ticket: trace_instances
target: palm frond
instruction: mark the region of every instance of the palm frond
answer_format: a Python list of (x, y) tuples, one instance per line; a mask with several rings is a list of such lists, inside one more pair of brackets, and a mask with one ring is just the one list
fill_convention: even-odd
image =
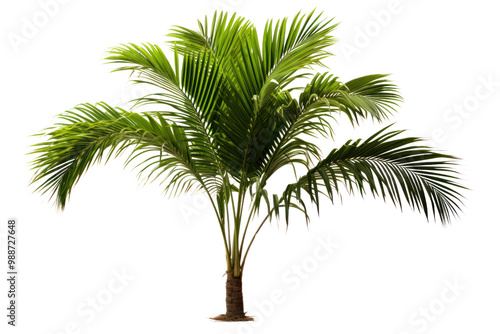
[[(333, 137), (333, 129), (331, 125), (335, 120), (337, 111), (346, 114), (353, 125), (358, 123), (360, 118), (372, 118), (379, 121), (387, 117), (387, 115), (401, 99), (397, 91), (397, 87), (385, 79), (386, 75), (372, 75), (352, 80), (345, 84), (341, 83), (338, 78), (328, 73), (315, 75), (311, 82), (307, 84), (300, 96), (298, 102), (294, 100), (282, 109), (287, 115), (280, 131), (271, 141), (262, 159), (263, 163), (259, 171), (264, 183), (280, 168), (291, 163), (300, 163), (308, 167), (305, 153), (317, 158), (319, 158), (319, 149), (313, 143), (303, 140), (304, 136), (317, 137), (315, 136)], [(298, 156), (302, 157), (299, 159), (291, 159)]]
[(294, 76), (297, 71), (307, 69), (314, 65), (321, 65), (321, 60), (332, 54), (326, 50), (329, 46), (333, 45), (336, 41), (331, 34), (338, 24), (332, 24), (333, 19), (325, 20), (321, 19), (322, 13), (315, 15), (315, 10), (306, 15), (299, 13), (293, 18), (288, 28), (288, 18), (280, 19), (274, 25), (272, 21), (268, 21), (264, 30), (262, 45), (262, 60), (267, 82), (276, 81), (283, 88), (298, 77)]
[(324, 194), (333, 200), (333, 196), (341, 190), (341, 185), (345, 186), (349, 193), (358, 192), (363, 195), (367, 192), (371, 192), (375, 196), (387, 197), (401, 208), (403, 199), (414, 209), (424, 212), (427, 218), (431, 216), (438, 217), (444, 223), (448, 222), (452, 216), (457, 214), (460, 207), (462, 195), (457, 191), (463, 187), (457, 182), (458, 176), (454, 168), (456, 158), (445, 154), (434, 152), (428, 147), (420, 144), (422, 140), (416, 137), (394, 138), (404, 131), (387, 131), (385, 127), (366, 140), (348, 141), (341, 148), (335, 149), (324, 159), (311, 169), (295, 183), (289, 184), (283, 194), (283, 200), (286, 208), (293, 199), (301, 199), (304, 193), (319, 207), (319, 195)]
[[(290, 83), (304, 75), (301, 71), (305, 70), (314, 65), (321, 64), (321, 60), (329, 54), (325, 49), (334, 43), (334, 38), (329, 34), (335, 29), (336, 25), (331, 24), (331, 20), (321, 20), (321, 14), (314, 16), (314, 11), (307, 15), (296, 14), (289, 27), (286, 18), (274, 25), (272, 21), (267, 22), (264, 32), (261, 50), (256, 31), (249, 35), (243, 44), (241, 52), (243, 58), (234, 60), (233, 65), (238, 85), (251, 100), (247, 100), (248, 111), (244, 114), (247, 125), (247, 137), (237, 138), (239, 144), (244, 146), (241, 158), (241, 168), (250, 176), (263, 168), (263, 163), (273, 145), (275, 146), (286, 130), (289, 122), (288, 116), (282, 115), (289, 105), (293, 103), (286, 88)], [(256, 150), (255, 143), (262, 132), (267, 132), (269, 137), (264, 145), (259, 145), (262, 149)], [(309, 153), (317, 151), (315, 147), (297, 139), (295, 143), (297, 148), (305, 148)], [(290, 154), (289, 158), (293, 160)]]
[(327, 73), (321, 74), (317, 73), (301, 94), (299, 100), (301, 107), (305, 110), (317, 109), (319, 111), (339, 111), (347, 115), (352, 124), (359, 124), (359, 119), (371, 118), (377, 121), (381, 121), (387, 118), (402, 99), (396, 86), (387, 80), (387, 75), (377, 74), (364, 76), (351, 80), (346, 83), (341, 83), (337, 77)]
[(127, 147), (133, 147), (129, 162), (140, 155), (150, 152), (156, 154), (138, 165), (146, 165), (142, 171), (151, 168), (149, 176), (156, 172), (162, 175), (164, 179), (168, 179), (167, 190), (171, 189), (175, 193), (189, 190), (194, 186), (200, 187), (204, 177), (213, 178), (218, 171), (208, 164), (195, 163), (190, 151), (189, 142), (182, 128), (166, 122), (160, 114), (153, 116), (127, 112), (119, 108), (113, 108), (103, 102), (96, 105), (82, 104), (59, 116), (62, 122), (51, 128), (46, 129), (39, 135), (48, 136), (47, 140), (36, 145), (33, 153), (39, 156), (32, 162), (32, 169), (37, 170), (31, 182), (40, 183), (37, 190), (44, 192), (51, 191), (56, 198), (56, 205), (64, 209), (72, 189), (80, 178), (92, 164), (99, 162), (106, 156), (106, 161), (112, 156), (121, 154)]
[(180, 26), (175, 26), (167, 36), (175, 39), (167, 41), (174, 50), (178, 50), (182, 54), (187, 54), (197, 52), (210, 51), (215, 57), (213, 58), (220, 63), (225, 64), (235, 57), (237, 57), (236, 52), (238, 52), (241, 41), (245, 39), (246, 31), (253, 25), (242, 17), (237, 17), (235, 12), (230, 18), (227, 13), (222, 12), (218, 13), (216, 11), (210, 24), (206, 15), (204, 22), (198, 21), (199, 31)]
[(171, 65), (159, 46), (151, 45), (138, 46), (130, 43), (110, 50), (110, 55), (106, 58), (109, 62), (128, 65), (117, 68), (116, 70), (131, 70), (139, 73), (139, 77), (134, 82), (152, 84), (162, 89), (160, 92), (135, 99), (138, 106), (147, 105), (166, 106), (166, 108), (157, 110), (167, 119), (183, 128), (190, 142), (192, 155), (201, 160), (206, 160), (219, 168), (219, 174), (222, 174), (222, 166), (217, 149), (216, 137), (218, 118), (217, 108), (220, 104), (220, 94), (223, 90), (223, 84), (218, 65), (214, 65), (208, 52), (185, 54), (180, 65), (178, 52), (174, 52), (175, 66)]

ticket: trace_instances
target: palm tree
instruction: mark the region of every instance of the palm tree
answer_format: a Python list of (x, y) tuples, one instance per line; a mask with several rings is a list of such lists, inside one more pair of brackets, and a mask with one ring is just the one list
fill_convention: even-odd
[[(155, 86), (158, 92), (134, 100), (134, 108), (148, 108), (139, 113), (112, 107), (105, 103), (81, 104), (59, 116), (61, 122), (41, 132), (46, 139), (31, 152), (38, 155), (31, 164), (35, 172), (32, 182), (39, 183), (37, 191), (51, 192), (57, 206), (64, 209), (73, 187), (91, 165), (126, 152), (126, 163), (136, 162), (146, 180), (162, 179), (167, 195), (176, 195), (201, 191), (210, 199), (222, 236), (226, 262), (226, 313), (213, 319), (233, 321), (251, 320), (244, 312), (241, 280), (249, 250), (262, 226), (273, 218), (283, 217), (288, 227), (291, 209), (302, 211), (308, 223), (307, 198), (319, 210), (320, 194), (333, 201), (344, 187), (348, 193), (369, 193), (390, 200), (400, 207), (406, 202), (412, 208), (446, 223), (460, 210), (461, 199), (454, 157), (433, 151), (418, 138), (399, 136), (403, 132), (387, 126), (365, 140), (348, 141), (322, 158), (320, 148), (310, 139), (318, 136), (333, 138), (332, 120), (344, 113), (355, 127), (363, 118), (380, 122), (387, 119), (401, 100), (396, 87), (383, 74), (368, 75), (345, 82), (328, 73), (311, 74), (311, 69), (332, 54), (327, 50), (335, 41), (331, 34), (336, 25), (313, 12), (306, 15), (298, 14), (291, 20), (268, 21), (260, 40), (254, 26), (243, 18), (216, 12), (210, 25), (206, 17), (197, 31), (177, 26), (169, 33), (170, 60), (157, 44), (126, 44), (111, 49), (106, 59), (120, 66), (114, 71), (130, 71), (135, 74), (133, 82)], [(268, 181), (285, 165), (305, 173), (276, 194), (268, 193)], [(307, 81), (304, 87), (293, 87), (294, 83)]]

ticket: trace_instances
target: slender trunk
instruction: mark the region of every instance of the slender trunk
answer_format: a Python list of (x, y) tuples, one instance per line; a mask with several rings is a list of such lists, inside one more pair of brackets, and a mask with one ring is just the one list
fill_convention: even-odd
[(226, 315), (230, 318), (237, 318), (244, 317), (244, 311), (242, 289), (242, 284), (241, 275), (237, 277), (234, 277), (233, 272), (227, 272), (226, 291)]

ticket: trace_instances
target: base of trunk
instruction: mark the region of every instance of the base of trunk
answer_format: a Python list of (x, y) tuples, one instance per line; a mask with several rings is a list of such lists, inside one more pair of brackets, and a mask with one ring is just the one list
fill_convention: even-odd
[(243, 321), (253, 321), (254, 319), (253, 317), (245, 316), (246, 315), (238, 316), (229, 316), (225, 314), (221, 314), (221, 315), (215, 317), (211, 317), (210, 319), (218, 321), (230, 322)]
[(243, 304), (242, 285), (241, 275), (237, 277), (234, 277), (232, 272), (227, 272), (226, 291), (226, 314), (222, 314), (210, 319), (221, 321), (253, 321), (253, 318), (245, 315)]

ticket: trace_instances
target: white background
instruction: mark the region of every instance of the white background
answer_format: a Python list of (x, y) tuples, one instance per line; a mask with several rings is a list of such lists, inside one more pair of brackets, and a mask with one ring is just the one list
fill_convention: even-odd
[[(498, 35), (500, 24), (494, 2), (488, 0), (464, 1), (265, 1), (260, 0), (180, 1), (120, 1), (72, 0), (47, 9), (53, 15), (45, 20), (43, 0), (3, 1), (0, 10), (2, 75), (0, 205), (2, 263), (5, 263), (5, 234), (7, 217), (18, 217), (20, 242), (19, 326), (13, 330), (5, 324), (6, 282), (0, 283), (1, 333), (257, 333), (450, 333), (499, 333), (500, 297), (498, 191), (498, 134), (500, 94), (500, 79)], [(464, 184), (468, 187), (465, 212), (447, 228), (407, 209), (402, 212), (378, 199), (343, 196), (343, 203), (322, 203), (321, 216), (313, 214), (309, 229), (298, 215), (286, 230), (284, 225), (266, 225), (249, 256), (244, 281), (245, 310), (259, 320), (252, 324), (217, 323), (207, 318), (225, 312), (225, 262), (220, 233), (213, 214), (202, 198), (167, 199), (158, 184), (140, 186), (134, 170), (122, 168), (125, 157), (90, 169), (75, 188), (66, 211), (58, 212), (48, 197), (32, 192), (27, 152), (37, 139), (29, 136), (52, 124), (55, 115), (81, 102), (106, 101), (114, 105), (124, 104), (142, 91), (127, 84), (127, 73), (109, 73), (113, 67), (102, 62), (107, 48), (128, 42), (164, 43), (168, 29), (177, 24), (197, 29), (196, 21), (218, 8), (238, 12), (262, 29), (267, 18), (291, 16), (300, 10), (307, 12), (315, 7), (342, 24), (335, 30), (340, 42), (330, 50), (337, 55), (326, 61), (332, 72), (345, 81), (368, 73), (392, 73), (406, 101), (388, 123), (397, 122), (394, 128), (409, 129), (408, 134), (432, 139), (431, 145), (460, 157)], [(349, 138), (365, 137), (383, 126), (366, 121), (360, 128), (352, 129), (344, 118), (339, 120), (336, 143), (324, 142), (325, 151)], [(117, 293), (109, 292), (108, 283), (119, 289), (112, 273), (124, 270), (132, 277)], [(91, 320), (86, 303), (95, 296), (107, 304)], [(340, 245), (330, 254), (318, 248), (330, 239)], [(308, 273), (301, 278), (290, 270), (295, 266)], [(447, 290), (449, 284), (459, 284), (459, 291)], [(280, 301), (270, 302), (275, 294), (281, 295)], [(25, 27), (34, 22), (36, 31)], [(290, 182), (277, 176), (276, 182)]]

